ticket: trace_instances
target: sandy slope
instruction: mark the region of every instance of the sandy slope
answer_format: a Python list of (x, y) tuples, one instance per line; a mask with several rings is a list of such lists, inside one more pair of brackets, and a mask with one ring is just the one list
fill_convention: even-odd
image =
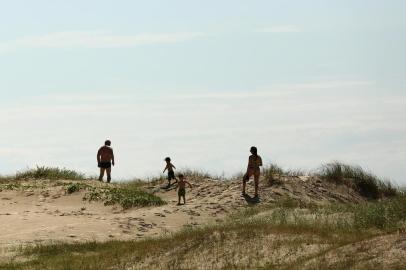
[[(283, 179), (283, 184), (270, 187), (261, 182), (261, 197), (259, 202), (241, 196), (240, 181), (219, 181), (207, 179), (193, 182), (194, 188), (187, 193), (187, 205), (177, 206), (177, 194), (173, 188), (168, 190), (164, 189), (159, 186), (148, 187), (169, 203), (163, 206), (156, 207), (136, 208), (123, 211), (120, 206), (105, 206), (100, 202), (87, 202), (82, 200), (85, 191), (78, 192), (70, 195), (66, 194), (63, 187), (45, 183), (44, 187), (21, 191), (9, 191), (3, 190), (0, 194), (0, 257), (7, 256), (9, 247), (39, 242), (62, 241), (87, 241), (91, 240), (102, 241), (113, 239), (127, 240), (162, 234), (178, 230), (186, 225), (193, 226), (221, 221), (229, 213), (245, 207), (249, 204), (257, 203), (261, 204), (285, 198), (297, 198), (307, 202), (324, 203), (330, 201), (339, 201), (346, 202), (363, 200), (353, 191), (345, 187), (336, 187), (318, 180), (303, 177)], [(248, 186), (248, 192), (253, 194), (253, 187), (251, 182)], [(94, 185), (100, 185), (96, 182), (90, 182)]]

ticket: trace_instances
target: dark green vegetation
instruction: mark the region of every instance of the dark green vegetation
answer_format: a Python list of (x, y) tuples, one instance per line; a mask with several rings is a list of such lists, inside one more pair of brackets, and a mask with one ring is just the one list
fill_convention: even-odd
[[(250, 208), (232, 215), (221, 224), (195, 228), (186, 227), (178, 233), (139, 241), (111, 241), (104, 243), (97, 243), (38, 245), (21, 250), (23, 256), (31, 259), (24, 262), (15, 262), (4, 265), (0, 269), (129, 269), (133, 266), (144, 269), (194, 269), (203, 263), (209, 267), (224, 269), (238, 269), (262, 267), (264, 269), (294, 269), (299, 265), (304, 268), (312, 269), (316, 268), (325, 269), (332, 266), (326, 256), (332, 251), (345, 247), (351, 247), (369, 239), (388, 234), (405, 228), (406, 214), (406, 195), (399, 195), (382, 202), (372, 202), (356, 205), (330, 205), (324, 206), (304, 205), (290, 201)], [(364, 258), (358, 258), (356, 253), (349, 251), (345, 259), (334, 262), (332, 269), (346, 269), (356, 266)], [(392, 267), (402, 267), (401, 262), (396, 262)], [(368, 269), (369, 264), (362, 264)], [(289, 255), (285, 254), (287, 249)]]
[(165, 204), (165, 203), (161, 198), (156, 196), (136, 187), (135, 188), (130, 186), (125, 187), (113, 186), (106, 186), (102, 187), (90, 187), (85, 195), (84, 200), (95, 201), (103, 201), (105, 205), (112, 205), (117, 204), (121, 205), (125, 209), (140, 206), (157, 206)]
[(157, 206), (165, 204), (165, 203), (160, 197), (156, 196), (142, 188), (142, 184), (136, 180), (122, 184), (103, 184), (95, 186), (90, 185), (83, 182), (75, 182), (63, 183), (67, 194), (70, 194), (81, 191), (86, 191), (83, 200), (94, 201), (102, 201), (106, 205), (112, 205), (119, 204), (125, 209), (134, 207)]
[(77, 171), (69, 170), (64, 168), (62, 169), (58, 168), (46, 167), (42, 166), (42, 167), (37, 166), (35, 169), (32, 169), (17, 173), (15, 178), (18, 180), (27, 179), (38, 179), (61, 180), (66, 180), (64, 179), (73, 180), (85, 180), (87, 179), (84, 174), (76, 172)]
[(323, 179), (340, 184), (344, 184), (352, 187), (357, 189), (360, 194), (366, 197), (376, 199), (383, 197), (388, 197), (396, 195), (398, 191), (391, 183), (380, 178), (371, 173), (366, 171), (360, 167), (341, 163), (339, 162), (334, 162), (322, 166), (317, 175)]
[(5, 176), (0, 177), (0, 180), (29, 180), (41, 180), (45, 179), (50, 180), (85, 180), (89, 179), (84, 174), (71, 170), (63, 168), (48, 167), (42, 166), (37, 166), (36, 168), (30, 169), (23, 171), (18, 172), (12, 176)]
[(83, 180), (90, 180), (81, 173), (65, 169), (41, 167), (17, 173), (15, 177), (14, 176), (4, 177), (0, 178), (0, 192), (3, 190), (18, 190), (23, 191), (37, 189), (45, 189), (47, 185), (56, 186), (64, 186), (66, 194), (72, 194), (80, 191), (84, 191), (84, 200), (95, 201), (101, 201), (108, 205), (120, 204), (125, 209), (133, 207), (155, 206), (165, 204), (163, 200), (145, 189), (145, 182), (133, 181), (116, 184), (108, 184), (92, 185), (88, 182)]

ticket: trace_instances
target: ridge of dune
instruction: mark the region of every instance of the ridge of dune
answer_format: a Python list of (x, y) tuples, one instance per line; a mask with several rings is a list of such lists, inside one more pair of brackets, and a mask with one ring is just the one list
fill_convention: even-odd
[[(261, 180), (260, 189), (260, 199), (257, 203), (253, 198), (241, 196), (240, 181), (224, 181), (212, 179), (205, 179), (193, 182), (194, 188), (187, 191), (187, 205), (177, 206), (177, 194), (174, 188), (164, 189), (161, 185), (149, 186), (148, 189), (165, 200), (168, 204), (160, 206), (141, 207), (124, 210), (119, 205), (106, 206), (101, 202), (90, 202), (83, 200), (85, 191), (81, 191), (71, 194), (67, 194), (64, 188), (46, 180), (37, 180), (43, 186), (26, 190), (3, 190), (0, 194), (0, 218), (3, 228), (0, 232), (0, 249), (12, 246), (57, 241), (75, 242), (80, 241), (105, 241), (111, 239), (127, 240), (159, 235), (176, 231), (185, 226), (197, 226), (210, 223), (221, 222), (224, 217), (232, 212), (246, 207), (251, 204), (265, 204), (288, 198), (308, 203), (324, 204), (330, 202), (358, 202), (364, 199), (349, 187), (335, 185), (310, 177), (286, 177), (277, 185), (269, 186)], [(253, 182), (248, 182), (248, 194), (253, 193)], [(87, 181), (88, 184), (96, 186), (101, 184), (95, 181)], [(66, 180), (63, 182), (75, 182)]]

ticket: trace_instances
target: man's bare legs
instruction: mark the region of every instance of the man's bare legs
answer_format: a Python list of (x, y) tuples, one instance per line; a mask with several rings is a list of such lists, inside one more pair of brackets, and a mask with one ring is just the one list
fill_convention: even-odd
[(103, 181), (104, 173), (106, 169), (104, 168), (100, 168), (100, 172), (99, 181)]
[(107, 182), (110, 183), (111, 179), (111, 168), (100, 168), (100, 172), (99, 181), (103, 181), (103, 179), (105, 171), (106, 171), (107, 175)]
[(112, 171), (111, 167), (106, 169), (107, 175), (107, 182), (110, 183), (111, 179), (111, 169)]

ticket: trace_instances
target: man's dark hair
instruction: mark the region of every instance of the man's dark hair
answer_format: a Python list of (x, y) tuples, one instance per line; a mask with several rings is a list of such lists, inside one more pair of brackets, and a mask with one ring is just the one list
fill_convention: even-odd
[(105, 142), (105, 146), (110, 146), (111, 145), (111, 141), (110, 140), (106, 140)]
[(252, 145), (251, 150), (253, 154), (253, 155), (257, 156), (257, 147), (253, 146)]
[(185, 176), (183, 174), (179, 174), (178, 176), (179, 178), (183, 178)]
[(170, 162), (171, 160), (171, 158), (170, 157), (166, 157), (165, 160), (166, 162)]

